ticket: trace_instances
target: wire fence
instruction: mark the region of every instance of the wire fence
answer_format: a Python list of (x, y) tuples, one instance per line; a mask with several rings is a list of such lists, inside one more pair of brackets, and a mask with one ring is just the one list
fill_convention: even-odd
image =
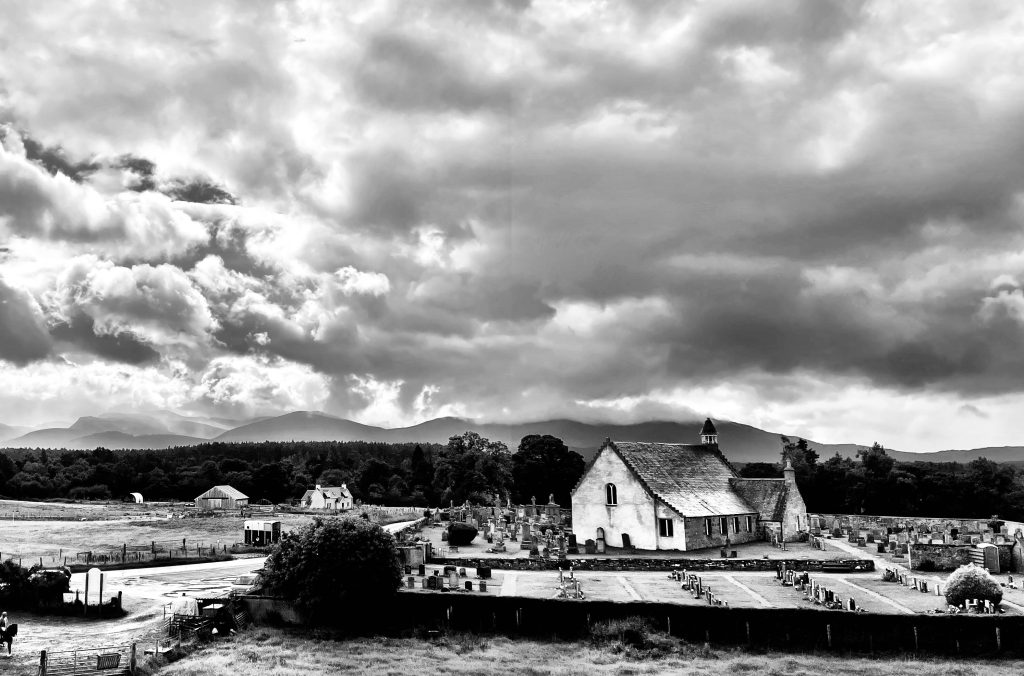
[(233, 543), (194, 541), (183, 539), (171, 541), (152, 541), (148, 544), (132, 544), (124, 543), (119, 547), (108, 547), (85, 550), (67, 549), (61, 548), (28, 556), (16, 554), (4, 557), (0, 552), (0, 560), (14, 561), (24, 567), (38, 566), (48, 568), (65, 566), (74, 567), (83, 565), (101, 567), (107, 565), (144, 563), (163, 561), (181, 561), (185, 560), (204, 561), (211, 559), (228, 558), (233, 554), (261, 551), (260, 548), (242, 543)]

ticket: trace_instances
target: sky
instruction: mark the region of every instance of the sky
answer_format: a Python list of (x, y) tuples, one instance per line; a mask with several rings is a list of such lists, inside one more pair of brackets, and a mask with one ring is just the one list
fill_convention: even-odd
[(620, 422), (714, 416), (827, 442), (878, 443), (908, 452), (1024, 443), (1024, 171), (1024, 7), (1017, 2), (629, 1), (455, 0), (432, 2), (17, 2), (0, 16), (0, 420), (22, 426), (115, 410), (168, 409), (190, 414), (240, 417), (313, 409), (391, 428), (445, 415), (515, 422), (563, 417)]

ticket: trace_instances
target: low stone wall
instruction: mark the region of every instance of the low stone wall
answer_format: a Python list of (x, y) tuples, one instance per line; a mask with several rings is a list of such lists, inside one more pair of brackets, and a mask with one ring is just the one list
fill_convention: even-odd
[[(1024, 617), (1001, 615), (978, 616), (956, 615), (888, 614), (772, 608), (731, 608), (646, 602), (577, 601), (447, 593), (398, 593), (392, 600), (356, 613), (339, 613), (339, 619), (354, 618), (354, 631), (401, 635), (416, 631), (469, 632), (478, 635), (536, 636), (546, 638), (582, 639), (592, 635), (592, 628), (600, 623), (634, 617), (647, 617), (654, 628), (698, 645), (706, 643), (712, 646), (741, 646), (760, 651), (807, 651), (817, 653), (905, 653), (942, 655), (954, 659), (965, 656), (1016, 657), (1024, 656)], [(240, 598), (259, 625), (264, 617), (280, 623), (288, 614), (289, 603), (282, 599)]]
[(782, 563), (789, 569), (804, 571), (871, 572), (875, 570), (874, 560), (870, 559), (818, 560), (794, 559), (691, 559), (626, 557), (606, 558), (571, 558), (563, 560), (528, 558), (438, 558), (430, 558), (431, 565), (449, 565), (472, 568), (487, 567), (497, 570), (552, 570), (573, 568), (578, 571), (645, 571), (662, 572), (680, 568), (689, 571), (777, 571)]
[(255, 624), (260, 625), (301, 624), (305, 621), (290, 600), (277, 597), (250, 595), (244, 595), (235, 599), (247, 609)]
[[(970, 552), (976, 547), (966, 545), (913, 544), (911, 548), (911, 569), (925, 571), (951, 571), (972, 561)], [(1012, 570), (1012, 544), (996, 545), (999, 555), (1000, 570), (1004, 572)]]

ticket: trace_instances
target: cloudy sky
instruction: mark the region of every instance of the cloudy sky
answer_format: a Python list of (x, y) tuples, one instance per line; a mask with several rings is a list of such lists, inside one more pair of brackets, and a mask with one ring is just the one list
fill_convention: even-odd
[(829, 442), (879, 442), (904, 451), (1024, 443), (1024, 183), (1024, 8), (1017, 2), (722, 2), (455, 0), (447, 2), (174, 2), (19, 3), (0, 18), (0, 423), (27, 424), (117, 409), (154, 407), (237, 416), (313, 408), (391, 427), (449, 414), (510, 422), (564, 416), (618, 421), (715, 415)]

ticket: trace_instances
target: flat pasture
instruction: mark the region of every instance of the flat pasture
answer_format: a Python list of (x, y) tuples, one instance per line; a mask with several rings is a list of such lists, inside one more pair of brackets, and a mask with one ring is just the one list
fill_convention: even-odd
[[(112, 550), (126, 545), (130, 548), (150, 546), (154, 542), (164, 548), (170, 546), (181, 547), (183, 539), (186, 547), (194, 548), (198, 543), (205, 547), (229, 545), (243, 541), (243, 518), (239, 516), (232, 517), (136, 519), (113, 521), (1, 521), (0, 526), (3, 557), (23, 557), (27, 562), (33, 558), (44, 557), (44, 563), (55, 561), (65, 556), (74, 557), (77, 552)], [(303, 515), (273, 516), (282, 521), (282, 530), (289, 530), (309, 522), (314, 517)]]

